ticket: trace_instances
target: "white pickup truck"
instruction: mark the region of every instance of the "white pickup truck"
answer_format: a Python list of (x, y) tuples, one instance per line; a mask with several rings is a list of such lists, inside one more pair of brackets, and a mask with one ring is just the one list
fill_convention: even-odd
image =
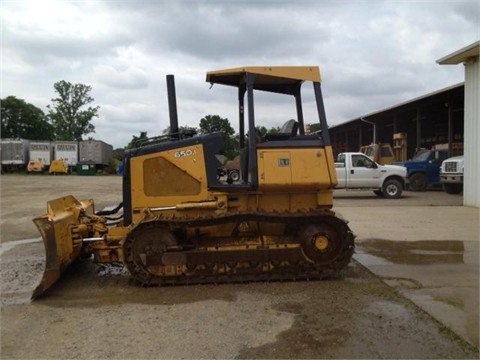
[(372, 190), (376, 195), (387, 198), (399, 198), (401, 195), (407, 181), (407, 170), (404, 166), (388, 165), (379, 165), (361, 152), (348, 152), (338, 154), (335, 164), (337, 179), (338, 183), (335, 189)]

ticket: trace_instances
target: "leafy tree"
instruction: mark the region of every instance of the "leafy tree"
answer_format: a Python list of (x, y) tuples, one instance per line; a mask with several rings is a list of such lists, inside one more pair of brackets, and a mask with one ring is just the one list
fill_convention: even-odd
[(98, 116), (98, 112), (99, 106), (93, 107), (84, 108), (95, 100), (89, 94), (92, 89), (91, 87), (83, 84), (73, 84), (63, 80), (55, 83), (54, 88), (59, 97), (52, 99), (53, 104), (46, 106), (49, 110), (48, 116), (54, 126), (56, 139), (59, 140), (74, 140), (78, 141), (82, 140), (82, 136), (94, 132), (95, 126), (90, 123), (93, 118)]
[(238, 134), (229, 137), (225, 144), (224, 149), (224, 154), (229, 160), (233, 159), (238, 155), (240, 154), (240, 138)]
[(112, 156), (112, 158), (118, 160), (122, 160), (124, 158), (125, 154), (125, 149), (123, 148), (115, 148), (117, 149), (113, 149)]
[[(187, 126), (179, 126), (179, 133), (190, 133), (193, 131), (195, 131), (195, 133), (199, 133), (199, 129), (193, 127)], [(171, 133), (170, 126), (169, 126), (162, 131), (162, 135), (167, 135)]]
[(308, 124), (307, 127), (308, 128), (310, 133), (313, 133), (318, 131), (321, 130), (321, 125), (318, 121), (318, 123)]
[(148, 139), (147, 138), (147, 132), (140, 132), (140, 134), (139, 136), (133, 135), (132, 140), (127, 144), (126, 148), (129, 149), (137, 147), (141, 141), (140, 140)]
[(42, 110), (29, 103), (25, 102), (23, 99), (19, 99), (14, 96), (9, 96), (1, 100), (1, 112), (0, 116), (1, 120), (1, 136), (4, 138), (21, 138), (33, 140), (53, 140), (54, 136), (53, 126), (48, 122), (47, 118)]
[(230, 124), (228, 118), (222, 118), (218, 115), (207, 115), (201, 119), (199, 124), (200, 132), (204, 134), (208, 133), (217, 132), (221, 132), (223, 137), (224, 143), (224, 147), (220, 154), (224, 155), (229, 159), (233, 159), (239, 152), (239, 143), (238, 136), (234, 137), (235, 131)]
[(200, 120), (199, 128), (202, 133), (206, 133), (221, 132), (225, 135), (229, 136), (234, 135), (235, 132), (227, 118), (222, 118), (218, 115), (207, 115)]
[(278, 134), (280, 131), (280, 127), (272, 127), (269, 129), (263, 126), (257, 126), (256, 128), (261, 136), (263, 137), (264, 136), (268, 133), (269, 134)]
[(261, 137), (265, 136), (265, 133), (266, 135), (268, 131), (266, 127), (264, 126), (256, 126), (256, 129), (258, 133)]

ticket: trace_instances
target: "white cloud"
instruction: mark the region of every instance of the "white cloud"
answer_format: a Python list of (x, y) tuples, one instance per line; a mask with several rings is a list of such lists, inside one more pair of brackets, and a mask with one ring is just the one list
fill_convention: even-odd
[[(93, 120), (96, 130), (93, 136), (121, 148), (142, 130), (154, 136), (168, 126), (168, 113), (165, 74), (175, 74), (179, 120), (181, 125), (198, 126), (199, 119), (208, 114), (217, 114), (230, 119), (233, 127), (237, 128), (237, 99), (235, 89), (216, 87), (210, 90), (205, 81), (205, 72), (212, 69), (248, 65), (285, 65), (318, 64), (321, 69), (326, 110), (330, 124), (339, 123), (360, 115), (393, 105), (432, 91), (463, 81), (463, 67), (440, 67), (435, 60), (480, 39), (480, 18), (478, 1), (353, 1), (274, 0), (248, 1), (210, 0), (201, 2), (189, 0), (97, 1), (2, 1), (1, 17), (2, 33), (1, 98), (12, 94), (44, 109), (54, 95), (53, 84), (60, 80), (91, 85), (96, 105), (100, 105), (100, 117)], [(286, 100), (260, 96), (264, 107), (258, 109), (258, 115), (264, 126), (280, 126), (290, 115), (291, 108), (282, 104)], [(305, 101), (310, 100), (305, 90)]]
[(134, 67), (128, 67), (124, 69), (120, 68), (115, 68), (111, 66), (101, 64), (93, 68), (93, 74), (98, 81), (108, 86), (115, 88), (140, 89), (148, 86), (148, 76), (146, 72), (141, 69)]

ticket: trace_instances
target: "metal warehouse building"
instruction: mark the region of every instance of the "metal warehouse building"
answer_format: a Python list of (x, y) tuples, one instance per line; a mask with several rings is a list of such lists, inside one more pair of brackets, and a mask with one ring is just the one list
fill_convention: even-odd
[(480, 207), (480, 147), (479, 143), (480, 135), (480, 64), (479, 60), (480, 46), (480, 40), (472, 44), (438, 60), (437, 63), (441, 65), (456, 65), (462, 63), (465, 67), (464, 123), (464, 199), (464, 205), (471, 206)]
[(407, 137), (406, 153), (408, 158), (412, 157), (417, 149), (424, 148), (431, 148), (440, 144), (448, 148), (453, 156), (464, 152), (465, 160), (464, 189), (464, 205), (480, 207), (480, 147), (478, 143), (480, 137), (479, 94), (480, 84), (479, 41), (460, 50), (437, 61), (440, 64), (458, 64), (463, 63), (465, 67), (465, 82), (442, 89), (383, 110), (367, 114), (330, 128), (330, 134), (335, 154), (345, 151), (358, 151), (360, 146), (372, 143), (393, 143), (393, 136), (397, 133), (404, 133)]
[(347, 122), (330, 128), (330, 134), (335, 153), (346, 151), (358, 151), (360, 146), (372, 143), (392, 143), (394, 133), (407, 133), (407, 155), (410, 159), (418, 149), (431, 147), (438, 144), (449, 144), (450, 150), (460, 147), (463, 151), (464, 131), (464, 84), (460, 83), (411, 100), (386, 109), (364, 115)]

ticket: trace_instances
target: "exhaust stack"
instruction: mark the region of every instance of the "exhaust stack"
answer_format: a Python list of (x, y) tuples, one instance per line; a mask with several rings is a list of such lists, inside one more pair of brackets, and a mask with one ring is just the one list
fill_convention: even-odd
[(168, 102), (169, 107), (170, 127), (170, 134), (178, 134), (179, 132), (178, 120), (177, 109), (176, 99), (175, 84), (174, 75), (166, 75), (167, 84)]

